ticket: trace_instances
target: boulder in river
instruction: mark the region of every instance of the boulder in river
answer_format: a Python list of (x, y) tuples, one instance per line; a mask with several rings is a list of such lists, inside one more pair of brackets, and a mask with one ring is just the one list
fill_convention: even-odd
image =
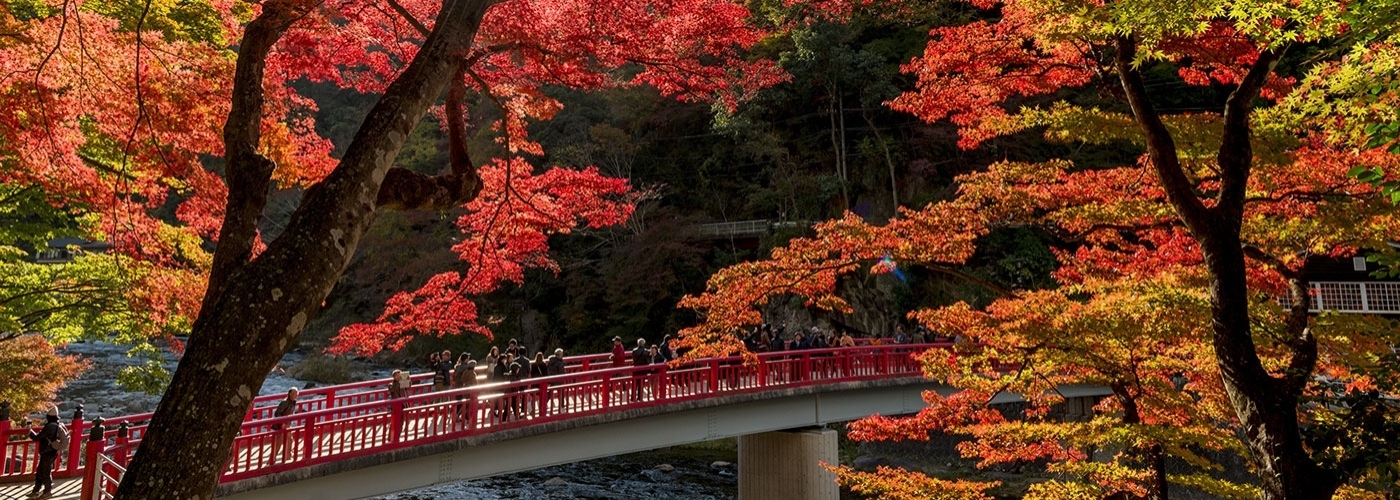
[(860, 456), (855, 459), (852, 464), (853, 468), (860, 471), (869, 472), (876, 470), (877, 467), (882, 466), (889, 466), (890, 462), (887, 458), (875, 456)]

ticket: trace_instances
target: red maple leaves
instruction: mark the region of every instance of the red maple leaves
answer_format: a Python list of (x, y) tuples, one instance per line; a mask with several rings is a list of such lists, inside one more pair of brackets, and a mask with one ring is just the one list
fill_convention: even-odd
[(481, 323), (480, 314), (472, 297), (487, 293), (507, 283), (522, 283), (525, 269), (536, 268), (557, 271), (557, 265), (548, 255), (550, 235), (569, 233), (577, 227), (600, 228), (624, 222), (631, 215), (638, 192), (631, 190), (626, 180), (603, 177), (593, 168), (580, 171), (556, 168), (534, 176), (529, 164), (517, 159), (513, 162), (500, 161), (480, 169), (484, 185), (478, 198), (466, 206), (467, 213), (458, 218), (457, 225), (468, 237), (452, 248), (468, 269), (437, 274), (417, 290), (397, 293), (387, 302), (385, 311), (374, 324), (356, 324), (345, 327), (335, 339), (330, 352), (370, 355), (382, 349), (398, 350), (416, 334), (448, 335), (472, 332), (490, 336), (489, 328)]
[[(94, 235), (114, 245), (115, 251), (156, 264), (152, 287), (131, 298), (159, 316), (178, 315), (186, 319), (196, 316), (210, 259), (203, 242), (217, 242), (228, 194), (214, 157), (223, 156), (220, 125), (229, 112), (229, 83), (236, 59), (230, 45), (261, 5), (220, 0), (171, 7), (179, 12), (87, 8), (67, 2), (17, 17), (3, 10), (0, 65), (0, 91), (7, 108), (0, 115), (0, 182), (41, 187), (57, 203), (82, 216)], [(739, 3), (720, 0), (663, 0), (640, 2), (601, 0), (515, 1), (490, 6), (470, 49), (460, 56), (467, 90), (479, 95), (474, 105), (498, 107), (497, 138), (511, 154), (544, 152), (525, 134), (528, 121), (549, 119), (562, 105), (539, 90), (548, 85), (587, 89), (648, 84), (684, 100), (715, 100), (731, 108), (754, 91), (786, 78), (771, 61), (749, 60), (742, 54), (766, 33), (748, 24), (749, 11)], [(308, 187), (322, 180), (337, 166), (330, 142), (315, 132), (316, 103), (297, 93), (293, 81), (330, 82), (366, 93), (381, 93), (415, 56), (442, 3), (422, 0), (351, 1), (299, 5), (302, 13), (272, 51), (264, 71), (260, 154), (275, 163), (274, 188)], [(525, 162), (514, 158), (481, 167), (493, 197), (475, 202), (459, 225), (468, 236), (456, 249), (471, 270), (439, 275), (418, 291), (394, 297), (381, 331), (473, 331), (474, 306), (461, 297), (521, 279), (523, 267), (552, 267), (546, 253), (548, 236), (580, 224), (596, 227), (624, 220), (631, 211), (624, 181), (603, 178), (593, 171), (532, 173)]]

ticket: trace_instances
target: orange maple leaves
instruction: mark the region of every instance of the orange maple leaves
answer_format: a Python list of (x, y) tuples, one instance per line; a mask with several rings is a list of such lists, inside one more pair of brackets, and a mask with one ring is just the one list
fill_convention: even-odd
[[(850, 306), (834, 293), (838, 279), (868, 266), (871, 262), (886, 257), (900, 263), (952, 264), (961, 263), (973, 253), (975, 239), (986, 232), (985, 220), (970, 206), (942, 202), (918, 211), (902, 210), (903, 217), (883, 226), (871, 225), (850, 212), (843, 218), (815, 225), (816, 237), (794, 239), (785, 247), (775, 249), (769, 259), (738, 264), (721, 270), (711, 277), (705, 294), (683, 298), (679, 306), (705, 310), (703, 323), (680, 331), (680, 345), (694, 348), (697, 356), (742, 351), (741, 343), (731, 334), (762, 322), (761, 314), (753, 307), (764, 304), (775, 295), (794, 294), (806, 297), (808, 305), (827, 310), (846, 312)], [(871, 272), (890, 272), (890, 266), (874, 266)]]

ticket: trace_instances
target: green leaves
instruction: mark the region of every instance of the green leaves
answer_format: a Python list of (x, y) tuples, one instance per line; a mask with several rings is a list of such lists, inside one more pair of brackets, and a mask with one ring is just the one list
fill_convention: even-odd
[[(1392, 204), (1400, 204), (1400, 181), (1394, 180), (1385, 180), (1384, 171), (1381, 167), (1358, 166), (1348, 170), (1348, 176), (1356, 179), (1361, 182), (1369, 184), (1381, 190), (1382, 197), (1387, 200)], [(1392, 145), (1392, 149), (1400, 150), (1400, 144)]]
[[(1371, 123), (1366, 125), (1363, 130), (1367, 140), (1364, 147), (1368, 149), (1381, 147), (1389, 144), (1387, 151), (1393, 154), (1400, 154), (1400, 135), (1400, 122), (1391, 122), (1387, 123)], [(1378, 85), (1372, 88), (1373, 96), (1376, 89), (1381, 87)]]
[(63, 212), (51, 205), (40, 190), (31, 186), (22, 187), (8, 184), (0, 184), (0, 263), (28, 258), (31, 250), (45, 248), (47, 242), (53, 239), (66, 236), (76, 236), (78, 232), (75, 222)]

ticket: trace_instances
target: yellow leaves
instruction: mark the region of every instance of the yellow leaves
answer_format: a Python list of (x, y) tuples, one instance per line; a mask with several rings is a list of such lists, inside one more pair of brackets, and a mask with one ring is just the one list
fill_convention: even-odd
[(1053, 463), (1046, 467), (1048, 471), (1062, 473), (1085, 478), (1089, 487), (1108, 493), (1117, 492), (1128, 492), (1134, 495), (1141, 496), (1146, 494), (1147, 490), (1144, 484), (1149, 478), (1150, 471), (1137, 467), (1132, 467), (1120, 462), (1104, 462), (1091, 461), (1087, 462), (1073, 462)]
[(880, 500), (993, 500), (986, 490), (999, 486), (999, 482), (977, 482), (962, 480), (944, 480), (931, 478), (921, 473), (883, 467), (879, 467), (875, 472), (860, 472), (846, 466), (826, 467), (836, 473), (838, 483), (865, 497)]
[(1022, 500), (1080, 500), (1098, 498), (1102, 498), (1108, 493), (1092, 484), (1057, 480), (1051, 480), (1030, 485)]
[(1015, 116), (1023, 128), (1045, 127), (1044, 137), (1048, 140), (1065, 143), (1107, 144), (1117, 141), (1123, 141), (1135, 144), (1143, 144), (1142, 133), (1131, 116), (1120, 113), (1107, 112), (1096, 108), (1084, 108), (1064, 102), (1055, 102), (1049, 109), (1039, 108), (1026, 108)]
[(1259, 488), (1251, 485), (1240, 484), (1216, 478), (1204, 473), (1195, 473), (1191, 474), (1168, 474), (1168, 480), (1177, 485), (1196, 489), (1216, 497), (1242, 500), (1260, 498), (1262, 494)]
[(956, 446), (965, 458), (981, 458), (978, 464), (979, 469), (1003, 463), (1014, 463), (1022, 461), (1049, 460), (1054, 463), (1073, 463), (1086, 458), (1086, 454), (1070, 446), (1068, 438), (1076, 434), (1077, 424), (1064, 424), (1049, 422), (1006, 421), (993, 424), (972, 425), (962, 429), (970, 433), (975, 439), (961, 442)]
[(1040, 187), (1057, 183), (1074, 165), (1067, 160), (1054, 160), (1041, 163), (1011, 162), (1005, 161), (992, 164), (985, 171), (966, 174), (957, 177), (955, 181), (959, 183), (959, 203), (978, 207), (981, 216), (991, 221), (1006, 222), (1031, 220), (1034, 216), (1047, 210), (1062, 206), (1067, 200), (1056, 199), (1053, 192)]
[(1388, 500), (1394, 498), (1384, 492), (1369, 491), (1350, 485), (1342, 485), (1334, 495), (1333, 500)]
[(178, 259), (195, 269), (206, 270), (212, 265), (212, 254), (205, 249), (202, 238), (185, 227), (177, 227), (162, 223), (158, 229), (158, 240), (174, 250), (169, 254)]

